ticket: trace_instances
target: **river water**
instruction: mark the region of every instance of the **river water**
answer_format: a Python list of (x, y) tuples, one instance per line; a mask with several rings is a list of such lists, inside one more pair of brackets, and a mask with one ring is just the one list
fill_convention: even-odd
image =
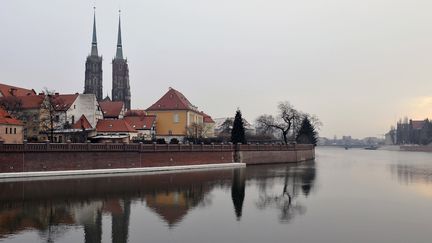
[(401, 242), (432, 243), (432, 153), (425, 153), (354, 149), (348, 150), (336, 148), (317, 148), (315, 161), (289, 165), (253, 166), (245, 168), (178, 173), (90, 178), (82, 178), (12, 182), (0, 182), (0, 242), (113, 242), (117, 243), (136, 242), (186, 242), (190, 243), (207, 242), (350, 242)]

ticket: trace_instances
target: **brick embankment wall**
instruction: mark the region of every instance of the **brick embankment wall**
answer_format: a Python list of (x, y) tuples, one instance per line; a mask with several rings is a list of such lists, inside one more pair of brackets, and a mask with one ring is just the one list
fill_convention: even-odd
[(283, 163), (293, 163), (311, 160), (315, 159), (315, 151), (313, 145), (297, 145), (288, 149), (287, 149), (281, 145), (276, 145), (269, 147), (264, 151), (260, 150), (249, 145), (241, 145), (240, 149), (238, 150), (236, 155), (238, 162), (249, 164), (260, 164)]
[(194, 165), (224, 163), (233, 163), (233, 152), (228, 151), (210, 152), (200, 152), (196, 151), (192, 152), (148, 152), (144, 153), (136, 152), (126, 152), (20, 152), (2, 153), (0, 157), (0, 173), (15, 172), (57, 171), (68, 170), (81, 170), (102, 169), (125, 168), (134, 168), (181, 165)]
[(28, 144), (12, 145), (0, 144), (0, 173), (30, 172), (51, 171), (84, 170), (107, 169), (134, 168), (192, 165), (217, 164), (239, 162), (249, 164), (289, 163), (315, 159), (315, 153), (313, 145), (284, 145), (280, 144), (254, 145), (250, 144), (246, 145), (169, 145), (119, 144), (51, 144)]

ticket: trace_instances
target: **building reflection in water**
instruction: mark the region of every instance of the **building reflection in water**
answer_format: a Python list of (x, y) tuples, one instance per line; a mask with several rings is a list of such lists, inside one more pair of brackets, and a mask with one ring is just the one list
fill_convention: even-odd
[(407, 184), (416, 183), (422, 183), (431, 184), (432, 182), (432, 167), (428, 166), (411, 165), (403, 164), (394, 164), (390, 165), (390, 170), (393, 176), (395, 176), (397, 180), (401, 183)]
[[(305, 212), (305, 208), (295, 201), (301, 190), (306, 197), (313, 188), (315, 177), (315, 166), (311, 163), (299, 165), (254, 166), (248, 168), (178, 173), (98, 178), (79, 178), (44, 181), (0, 182), (0, 240), (27, 230), (36, 230), (45, 242), (54, 242), (66, 232), (77, 226), (82, 226), (85, 243), (98, 243), (102, 241), (102, 215), (110, 215), (112, 220), (111, 231), (112, 243), (128, 242), (131, 208), (134, 203), (144, 202), (149, 209), (154, 212), (171, 228), (177, 226), (191, 210), (199, 206), (206, 207), (212, 205), (210, 194), (215, 188), (231, 188), (231, 198), (233, 205), (233, 214), (236, 220), (241, 220), (245, 198), (246, 181), (255, 182), (260, 188), (257, 206), (262, 209), (274, 207), (281, 211), (281, 221), (288, 221), (297, 214)], [(280, 181), (283, 186), (276, 194), (273, 189)]]

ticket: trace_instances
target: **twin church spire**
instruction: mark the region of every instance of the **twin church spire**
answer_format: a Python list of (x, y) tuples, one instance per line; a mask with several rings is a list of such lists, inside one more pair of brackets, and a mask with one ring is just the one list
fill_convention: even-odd
[[(120, 101), (124, 102), (126, 110), (130, 110), (130, 96), (129, 73), (127, 60), (123, 58), (121, 31), (121, 25), (120, 10), (119, 13), (119, 19), (116, 54), (112, 62), (112, 101)], [(94, 11), (93, 28), (92, 39), (91, 52), (86, 61), (85, 80), (84, 94), (95, 94), (98, 101), (103, 99), (102, 93), (103, 89), (102, 80), (102, 56), (98, 56), (96, 25), (96, 14)]]
[(97, 13), (94, 12), (93, 29), (92, 41), (91, 54), (93, 56), (98, 56), (97, 42), (96, 27), (96, 18), (95, 14)]
[(117, 43), (116, 58), (119, 59), (123, 59), (122, 43), (121, 32), (121, 22), (120, 9), (119, 12), (119, 16), (118, 33)]

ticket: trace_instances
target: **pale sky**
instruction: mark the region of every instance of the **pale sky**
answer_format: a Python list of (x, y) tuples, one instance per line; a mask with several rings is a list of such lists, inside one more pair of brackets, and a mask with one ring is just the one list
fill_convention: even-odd
[[(233, 116), (237, 107), (241, 109), (245, 118), (252, 122), (261, 114), (275, 114), (278, 101), (289, 101), (300, 110), (317, 115), (324, 122), (320, 135), (329, 137), (347, 135), (361, 138), (385, 133), (397, 119), (406, 115), (417, 120), (432, 116), (432, 0), (195, 0), (104, 0), (96, 2), (98, 48), (104, 59), (104, 94), (111, 93), (111, 59), (115, 56), (118, 14), (119, 6), (122, 11), (122, 31), (124, 55), (128, 58), (133, 108), (147, 108), (166, 92), (170, 86), (180, 91), (195, 105), (215, 118)], [(44, 87), (63, 93), (83, 92), (85, 59), (90, 52), (94, 0), (37, 0), (2, 0), (0, 10), (1, 33), (0, 38), (0, 82), (40, 90)]]

